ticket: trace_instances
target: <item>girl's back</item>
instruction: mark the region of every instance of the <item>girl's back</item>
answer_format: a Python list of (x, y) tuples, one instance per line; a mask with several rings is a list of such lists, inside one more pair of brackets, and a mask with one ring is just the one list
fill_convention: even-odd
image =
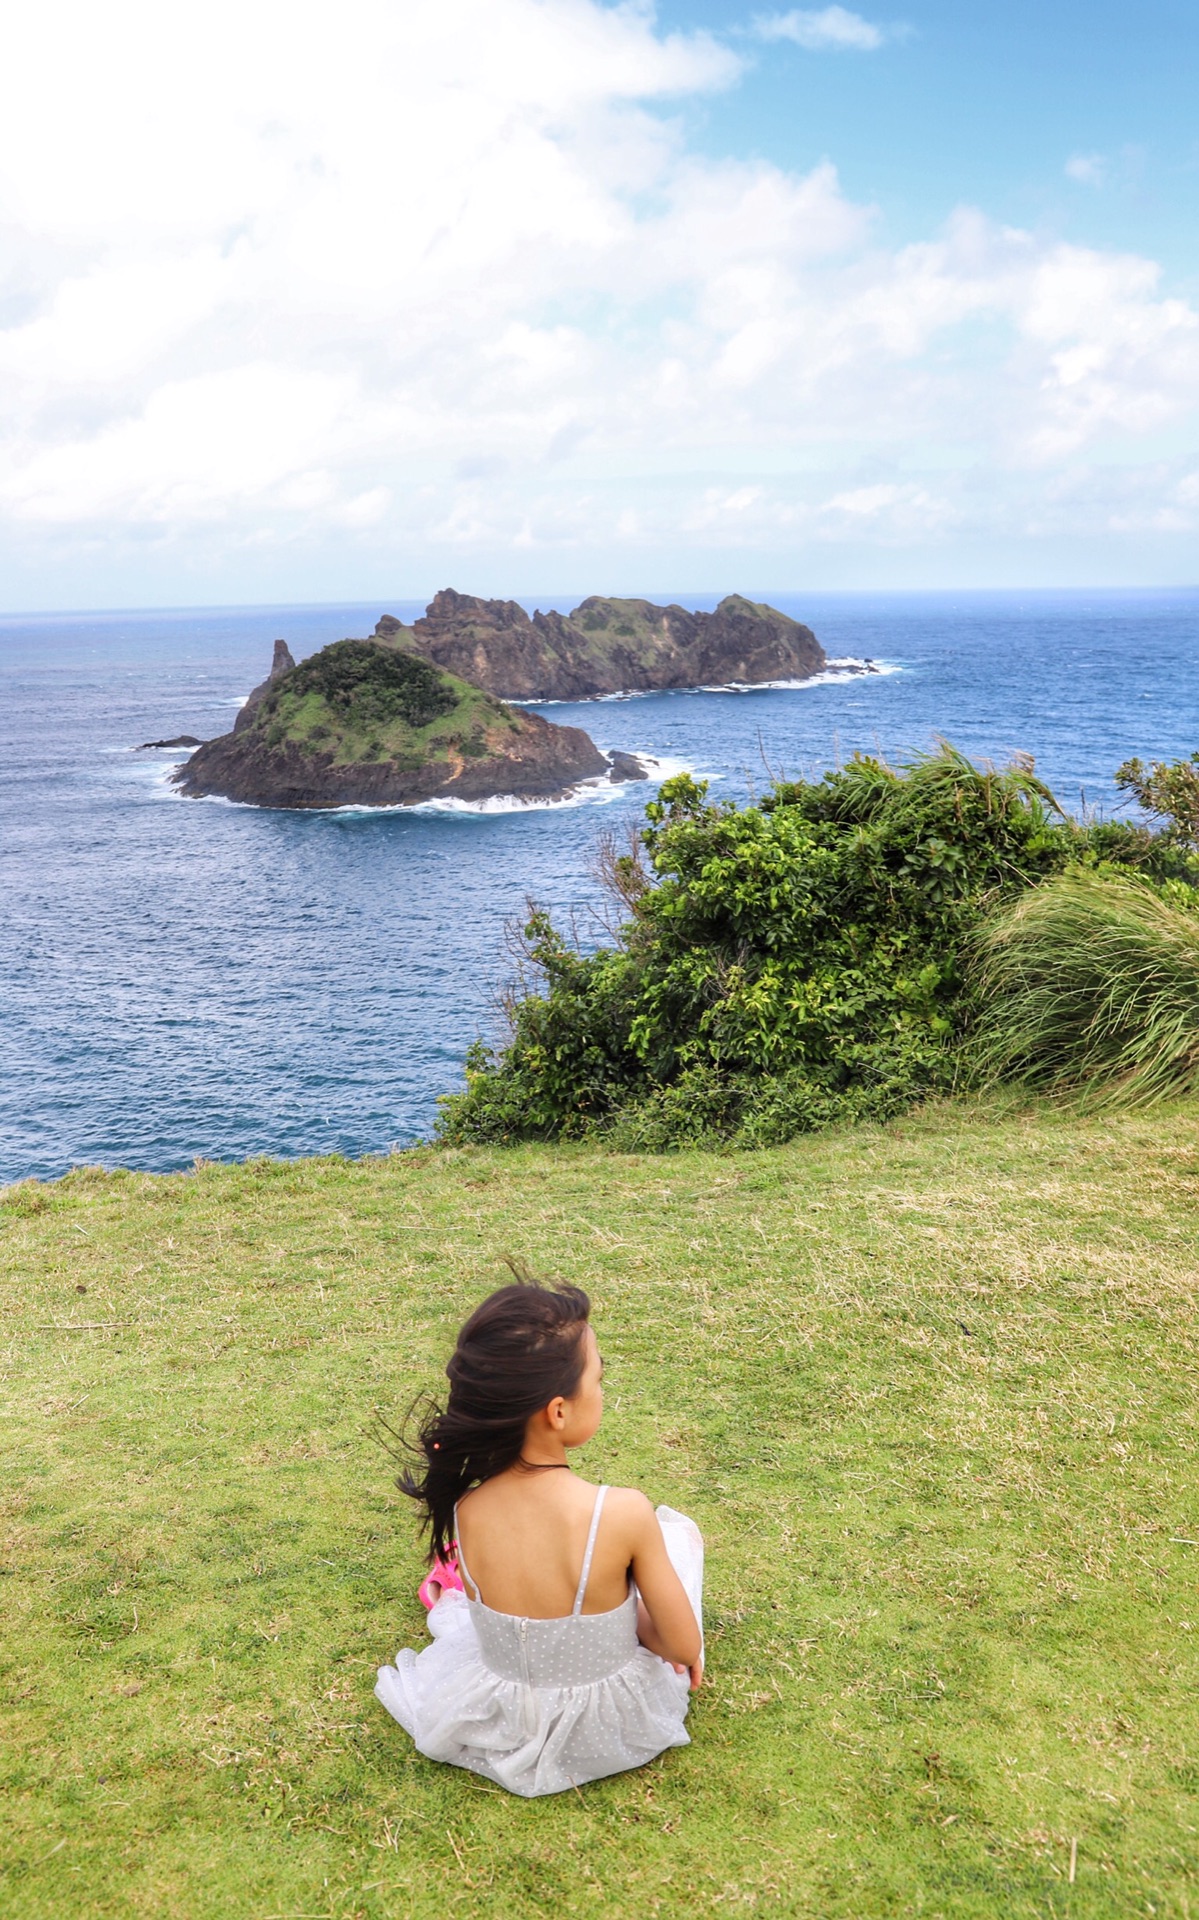
[(449, 1367), (450, 1405), (427, 1418), (419, 1438), (426, 1470), (403, 1477), (401, 1486), (421, 1502), (430, 1523), (433, 1565), (425, 1586), (433, 1644), (418, 1656), (405, 1649), (379, 1673), (376, 1694), (426, 1756), (473, 1770), (526, 1797), (552, 1793), (643, 1763), (687, 1739), (688, 1686), (700, 1684), (702, 1543), (694, 1523), (630, 1489), (599, 1488), (572, 1475), (565, 1454), (593, 1437), (602, 1416), (601, 1361), (583, 1293), (569, 1287), (553, 1292), (522, 1284), (491, 1296), (464, 1327)]
[[(465, 1590), (495, 1611), (533, 1619), (556, 1619), (572, 1612), (599, 1489), (568, 1470), (503, 1474), (483, 1484), (459, 1501), (458, 1539), (469, 1575)], [(627, 1598), (638, 1524), (649, 1510), (648, 1500), (633, 1490), (608, 1488), (596, 1533), (581, 1610), (584, 1615), (607, 1613), (620, 1607)]]

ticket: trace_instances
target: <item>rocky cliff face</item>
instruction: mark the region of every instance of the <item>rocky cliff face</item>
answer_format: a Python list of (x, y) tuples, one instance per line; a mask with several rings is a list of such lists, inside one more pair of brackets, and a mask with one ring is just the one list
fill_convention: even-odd
[(353, 805), (405, 805), (445, 796), (475, 802), (503, 795), (529, 799), (559, 796), (586, 778), (644, 779), (644, 769), (626, 755), (603, 755), (583, 730), (554, 726), (539, 716), (508, 707), (480, 689), (393, 645), (351, 640), (333, 644), (297, 665), (278, 641), (272, 673), (241, 710), (233, 731), (202, 746), (173, 776), (186, 796), (218, 795), (258, 806), (311, 809)]
[(483, 600), (447, 589), (437, 594), (424, 615), (409, 628), (391, 616), (382, 617), (374, 634), (383, 644), (397, 644), (499, 696), (517, 700), (579, 699), (621, 692), (809, 678), (826, 666), (824, 651), (809, 628), (768, 606), (729, 595), (713, 613), (690, 612), (677, 605), (661, 607), (647, 601), (589, 597), (568, 616), (556, 612), (528, 614), (515, 601)]
[(277, 638), (274, 643), (271, 669), (266, 679), (252, 690), (234, 722), (234, 732), (239, 731), (249, 724), (258, 706), (275, 682), (288, 672), (295, 668), (296, 663), (285, 640)]

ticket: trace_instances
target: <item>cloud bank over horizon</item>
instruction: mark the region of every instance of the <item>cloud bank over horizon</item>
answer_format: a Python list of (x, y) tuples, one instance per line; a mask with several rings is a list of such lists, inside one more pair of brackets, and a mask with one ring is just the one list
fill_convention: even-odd
[[(688, 136), (685, 108), (744, 82), (754, 40), (660, 32), (649, 8), (577, 0), (347, 0), (336, 18), (277, 0), (215, 0), (202, 16), (121, 0), (100, 14), (73, 0), (55, 0), (15, 20), (0, 88), (0, 396), (0, 546), (20, 582), (14, 604), (63, 604), (90, 579), (134, 602), (142, 578), (181, 598), (283, 597), (288, 580), (331, 599), (385, 576), (405, 591), (486, 567), (498, 591), (532, 579), (706, 580), (714, 554), (735, 557), (742, 581), (901, 572), (916, 553), (927, 576), (961, 577), (990, 550), (1095, 541), (1169, 554), (1199, 528), (1199, 314), (1150, 259), (1003, 226), (981, 208), (948, 205), (942, 226), (914, 244), (887, 245), (876, 211), (846, 195), (832, 159), (798, 173), (761, 158), (711, 155)], [(818, 46), (874, 50), (868, 21), (837, 7), (785, 15)]]

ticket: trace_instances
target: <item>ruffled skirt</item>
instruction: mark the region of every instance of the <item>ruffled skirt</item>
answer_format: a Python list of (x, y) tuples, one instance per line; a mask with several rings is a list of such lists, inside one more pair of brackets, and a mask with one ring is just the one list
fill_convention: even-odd
[[(624, 1665), (600, 1679), (574, 1686), (532, 1686), (499, 1675), (482, 1659), (471, 1604), (462, 1593), (446, 1592), (428, 1615), (432, 1644), (418, 1654), (406, 1649), (397, 1653), (395, 1665), (380, 1668), (375, 1694), (427, 1758), (472, 1770), (520, 1796), (533, 1797), (559, 1792), (645, 1763), (670, 1747), (687, 1745), (688, 1678), (638, 1644)], [(702, 1625), (703, 1541), (692, 1520), (665, 1507), (657, 1509), (670, 1556)]]

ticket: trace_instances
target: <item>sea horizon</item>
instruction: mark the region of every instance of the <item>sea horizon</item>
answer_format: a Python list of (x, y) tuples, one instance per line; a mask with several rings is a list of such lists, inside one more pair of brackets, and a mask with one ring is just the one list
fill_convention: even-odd
[[(736, 585), (717, 588), (600, 590), (593, 585), (576, 589), (490, 591), (456, 588), (474, 598), (514, 601), (529, 610), (557, 601), (577, 603), (601, 590), (604, 598), (639, 599), (662, 605), (691, 603), (697, 610), (734, 593), (758, 602), (768, 602), (774, 596), (794, 601), (808, 596), (822, 600), (914, 599), (1093, 598), (1146, 598), (1199, 595), (1198, 579), (1176, 583), (1033, 585), (805, 586), (762, 588)], [(282, 613), (350, 609), (384, 604), (387, 595), (295, 599), (195, 600), (0, 609), (0, 627), (27, 622), (62, 620), (278, 612)], [(395, 594), (392, 604), (422, 608), (451, 581), (424, 594)]]

